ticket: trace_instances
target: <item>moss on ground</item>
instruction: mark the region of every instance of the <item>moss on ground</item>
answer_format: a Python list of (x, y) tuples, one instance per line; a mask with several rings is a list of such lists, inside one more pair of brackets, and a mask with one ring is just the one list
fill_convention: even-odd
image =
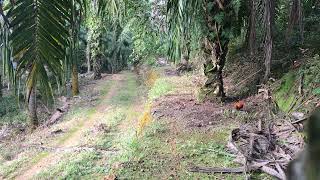
[(279, 108), (284, 112), (289, 112), (296, 104), (299, 98), (297, 98), (296, 93), (297, 88), (296, 83), (297, 76), (296, 75), (294, 72), (289, 72), (281, 79), (281, 83), (280, 87), (276, 90), (275, 95), (275, 99)]
[[(302, 104), (307, 100), (313, 100), (317, 101), (316, 98), (320, 99), (320, 89), (319, 85), (320, 79), (320, 66), (317, 60), (320, 59), (318, 54), (312, 58), (301, 59), (303, 65), (297, 70), (291, 70), (280, 79), (281, 83), (279, 87), (274, 91), (274, 97), (281, 111), (287, 112), (288, 113), (292, 111), (298, 111), (307, 112), (315, 107), (315, 104)], [(303, 95), (300, 95), (298, 91), (299, 91), (300, 83), (303, 87)], [(301, 79), (303, 79), (303, 83), (301, 83)]]

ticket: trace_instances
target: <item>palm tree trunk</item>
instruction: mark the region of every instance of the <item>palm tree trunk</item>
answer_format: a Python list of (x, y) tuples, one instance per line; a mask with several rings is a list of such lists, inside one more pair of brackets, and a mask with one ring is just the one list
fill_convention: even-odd
[(34, 87), (30, 87), (33, 89), (29, 90), (28, 111), (29, 121), (29, 126), (31, 129), (35, 129), (39, 124), (37, 114), (37, 110), (36, 93), (36, 88)]
[(272, 36), (273, 34), (272, 28), (273, 30), (272, 23), (273, 25), (272, 20), (272, 5), (271, 1), (273, 0), (266, 0), (265, 3), (265, 21), (264, 23), (266, 31), (265, 38), (265, 72), (264, 81), (267, 81), (270, 76), (271, 72), (271, 62), (272, 58), (273, 40)]
[(250, 0), (250, 9), (251, 9), (249, 22), (249, 26), (248, 31), (249, 29), (248, 36), (248, 44), (250, 55), (253, 56), (256, 52), (257, 48), (256, 50), (256, 4), (255, 0)]
[(208, 40), (207, 39), (203, 46), (205, 55), (206, 61), (204, 65), (204, 73), (207, 78), (207, 82), (206, 80), (204, 87), (202, 89), (202, 93), (204, 93), (205, 99), (208, 100), (219, 100), (224, 101), (225, 96), (224, 87), (223, 76), (222, 74), (226, 59), (226, 56), (228, 52), (228, 40), (222, 47), (220, 43), (221, 42), (215, 41), (217, 42), (212, 43)]
[(102, 78), (101, 74), (102, 66), (101, 68), (102, 64), (102, 60), (101, 55), (96, 55), (94, 58), (93, 68), (94, 74), (94, 78), (95, 80), (100, 79)]
[(86, 49), (86, 53), (87, 65), (87, 73), (90, 73), (91, 71), (91, 54), (90, 50), (91, 52), (90, 45), (91, 45), (90, 41), (88, 41)]
[(290, 37), (295, 25), (298, 24), (299, 27), (300, 37), (301, 42), (305, 41), (304, 40), (304, 36), (303, 32), (304, 30), (303, 19), (302, 4), (301, 0), (292, 0), (292, 2), (289, 19), (286, 36), (287, 44), (290, 44)]
[(3, 89), (2, 82), (2, 75), (0, 73), (0, 99), (2, 96), (2, 87)]
[(79, 87), (78, 72), (78, 68), (76, 63), (75, 62), (72, 66), (72, 95), (75, 96), (79, 94)]
[(215, 21), (212, 17), (216, 16), (219, 12), (230, 15), (226, 18), (232, 18), (232, 11), (223, 7), (228, 7), (232, 1), (224, 1), (221, 3), (216, 3), (214, 7), (210, 7), (210, 3), (206, 0), (204, 9), (206, 16), (205, 15), (206, 23), (207, 27), (210, 33), (205, 40), (202, 46), (205, 56), (204, 73), (207, 78), (205, 84), (201, 89), (201, 95), (204, 99), (202, 100), (219, 101), (224, 101), (226, 95), (224, 90), (223, 73), (223, 69), (225, 65), (228, 48), (230, 37), (223, 36), (223, 32), (227, 29), (232, 29), (231, 25), (227, 20), (224, 22), (219, 22)]

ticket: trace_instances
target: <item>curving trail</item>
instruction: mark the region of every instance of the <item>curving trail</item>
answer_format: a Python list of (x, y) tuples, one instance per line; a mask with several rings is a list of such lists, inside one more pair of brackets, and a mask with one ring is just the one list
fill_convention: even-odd
[[(79, 146), (81, 143), (82, 138), (87, 131), (93, 129), (98, 120), (102, 118), (109, 109), (109, 105), (106, 103), (99, 103), (95, 108), (95, 112), (91, 115), (90, 115), (88, 119), (84, 118), (78, 120), (78, 126), (76, 130), (62, 142), (57, 144), (52, 147), (54, 148), (64, 149), (73, 148)], [(50, 152), (30, 167), (26, 168), (26, 170), (21, 172), (15, 179), (20, 180), (25, 180), (32, 179), (34, 175), (35, 175), (46, 169), (51, 166), (58, 163), (61, 159), (64, 154), (58, 151), (53, 151), (55, 152)], [(111, 80), (109, 76), (99, 81), (102, 82), (97, 86), (105, 86), (105, 81), (114, 81), (111, 86), (107, 94), (100, 98), (101, 102), (105, 102), (109, 100), (116, 95), (118, 91), (123, 85), (124, 80), (126, 75), (120, 74), (112, 75)]]

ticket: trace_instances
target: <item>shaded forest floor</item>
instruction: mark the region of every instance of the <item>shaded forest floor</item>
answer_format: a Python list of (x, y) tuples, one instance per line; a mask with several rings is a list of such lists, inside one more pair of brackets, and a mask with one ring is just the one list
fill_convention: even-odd
[[(126, 72), (116, 75), (105, 76), (102, 80), (96, 81), (87, 87), (80, 96), (89, 96), (91, 100), (78, 98), (62, 121), (52, 126), (39, 128), (36, 132), (11, 140), (1, 142), (0, 154), (4, 157), (0, 162), (0, 179), (76, 179), (80, 178), (87, 179), (138, 179), (244, 179), (245, 175), (218, 174), (212, 175), (188, 172), (189, 166), (194, 165), (213, 167), (237, 167), (238, 165), (233, 162), (234, 156), (226, 151), (226, 146), (231, 130), (237, 127), (242, 123), (256, 119), (260, 111), (264, 109), (263, 97), (257, 96), (252, 96), (245, 99), (246, 105), (243, 111), (235, 111), (232, 103), (199, 103), (196, 96), (195, 89), (203, 79), (195, 74), (188, 74), (180, 76), (175, 75), (169, 67), (164, 68), (150, 69), (138, 76), (130, 72)], [(253, 177), (260, 179), (270, 179), (266, 175), (254, 173)]]

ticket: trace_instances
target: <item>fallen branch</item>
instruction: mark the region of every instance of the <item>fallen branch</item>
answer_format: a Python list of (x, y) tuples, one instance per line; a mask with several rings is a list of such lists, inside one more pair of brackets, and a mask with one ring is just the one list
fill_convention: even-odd
[(267, 166), (266, 165), (270, 162), (266, 162), (264, 163), (257, 163), (253, 165), (249, 165), (246, 167), (244, 166), (236, 168), (228, 168), (208, 167), (200, 167), (196, 166), (189, 168), (189, 171), (192, 172), (203, 173), (212, 174), (216, 173), (229, 174), (235, 173), (233, 174), (242, 173), (243, 173), (255, 171), (260, 170), (270, 175), (279, 179), (283, 180), (285, 179), (285, 175), (283, 171), (279, 165), (277, 165), (277, 170), (278, 168), (279, 172), (274, 169)]
[(305, 118), (301, 119), (291, 122), (291, 124), (296, 124), (301, 123), (307, 120), (309, 118)]
[(63, 103), (64, 103), (62, 107), (56, 109), (55, 113), (53, 113), (53, 114), (49, 120), (45, 125), (45, 126), (49, 126), (55, 124), (62, 116), (65, 112), (67, 112), (70, 106), (70, 104), (67, 100), (66, 98), (61, 98), (63, 99)]
[(275, 170), (269, 167), (265, 166), (263, 166), (262, 168), (261, 166), (261, 171), (262, 171), (267, 174), (272, 175), (270, 176), (276, 177), (281, 180), (287, 179)]
[(241, 173), (253, 171), (257, 170), (264, 166), (268, 164), (270, 162), (264, 162), (260, 163), (256, 163), (249, 165), (246, 168), (245, 166), (234, 168), (226, 168), (208, 167), (202, 167), (194, 166), (189, 168), (190, 173), (191, 172), (206, 173)]
[(245, 171), (245, 167), (233, 168), (221, 168), (199, 167), (192, 167), (188, 170), (191, 172), (206, 173), (244, 173)]

